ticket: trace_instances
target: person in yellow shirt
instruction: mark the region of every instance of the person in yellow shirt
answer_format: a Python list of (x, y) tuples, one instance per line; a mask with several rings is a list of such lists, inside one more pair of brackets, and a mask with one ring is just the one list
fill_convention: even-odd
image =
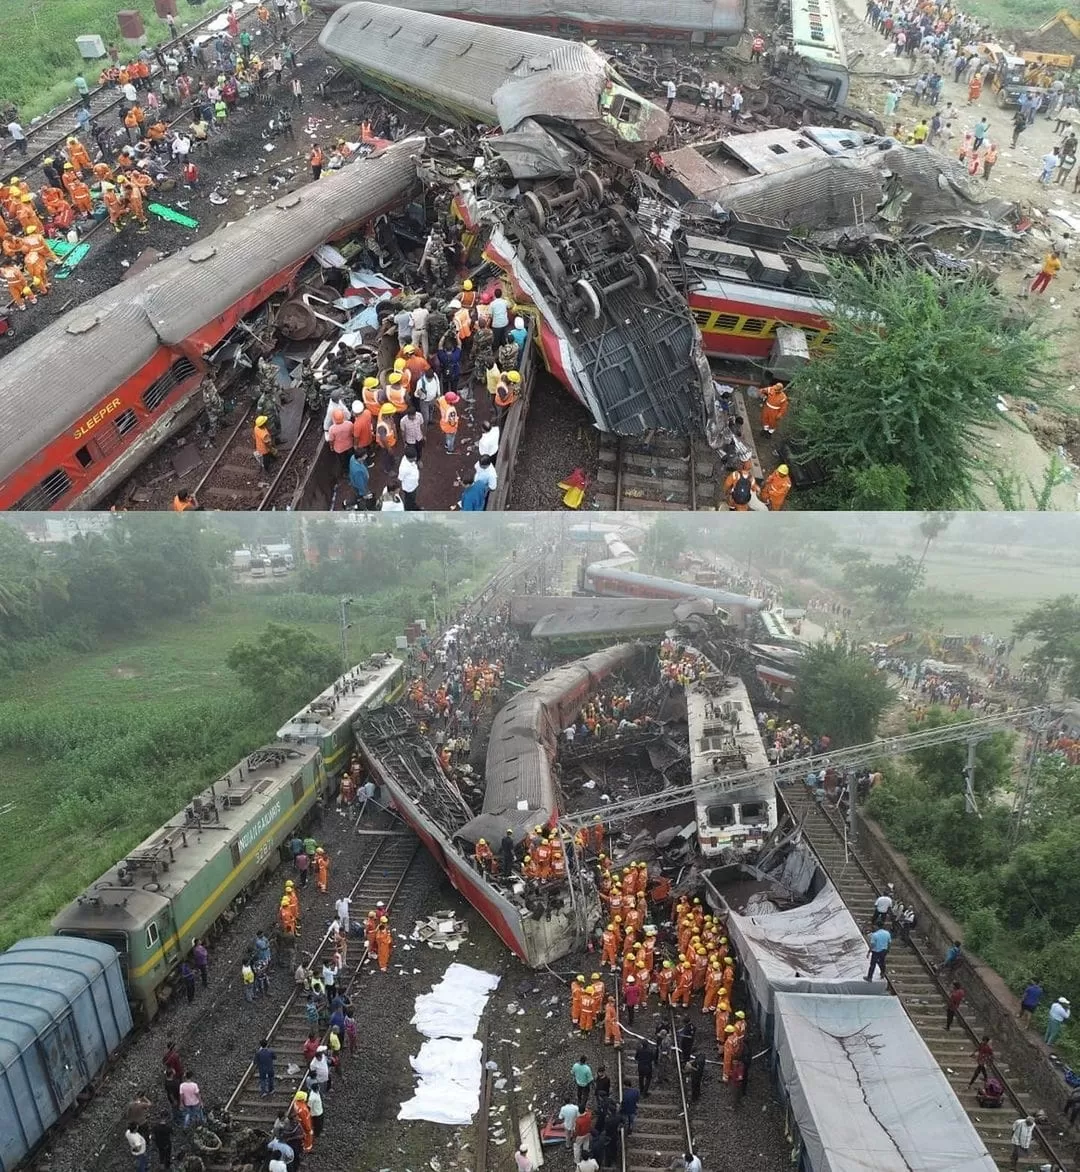
[(1053, 278), (1060, 271), (1062, 264), (1059, 252), (1055, 250), (1046, 255), (1039, 272), (1032, 283), (1030, 293), (1041, 293), (1045, 291)]
[(912, 134), (912, 139), (915, 145), (921, 145), (925, 143), (929, 134), (929, 126), (924, 116), (919, 121), (914, 128)]

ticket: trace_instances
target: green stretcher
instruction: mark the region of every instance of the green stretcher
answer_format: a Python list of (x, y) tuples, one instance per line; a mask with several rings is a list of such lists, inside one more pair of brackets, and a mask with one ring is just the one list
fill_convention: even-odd
[(169, 207), (156, 203), (150, 203), (147, 210), (164, 220), (178, 224), (185, 227), (194, 229), (199, 227), (199, 221)]

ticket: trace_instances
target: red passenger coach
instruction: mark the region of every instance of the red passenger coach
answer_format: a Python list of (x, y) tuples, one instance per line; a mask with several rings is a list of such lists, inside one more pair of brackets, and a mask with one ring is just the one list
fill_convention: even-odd
[(407, 140), (287, 195), (72, 310), (12, 352), (0, 365), (0, 508), (18, 510), (90, 508), (117, 487), (148, 455), (202, 407), (193, 397), (208, 369), (205, 357), (248, 315), (272, 295), (289, 287), (319, 244), (351, 235), (375, 216), (399, 206), (418, 186), (415, 164), (416, 140)]
[(705, 350), (710, 357), (762, 361), (769, 359), (777, 328), (783, 326), (797, 327), (805, 333), (810, 347), (827, 343), (830, 325), (824, 314), (831, 308), (828, 303), (819, 298), (792, 290), (707, 278), (696, 288), (687, 293), (687, 302), (701, 331)]

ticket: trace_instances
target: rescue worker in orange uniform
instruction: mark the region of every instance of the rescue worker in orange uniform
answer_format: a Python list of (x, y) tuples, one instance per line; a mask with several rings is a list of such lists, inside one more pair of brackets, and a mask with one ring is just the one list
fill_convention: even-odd
[(42, 202), (47, 216), (51, 218), (55, 216), (63, 206), (67, 205), (64, 189), (47, 185), (42, 188), (41, 193)]
[(67, 138), (65, 151), (68, 160), (76, 171), (88, 171), (92, 169), (91, 159), (86, 148), (77, 137), (72, 136)]
[(71, 163), (65, 163), (62, 170), (61, 181), (63, 188), (70, 194), (71, 185), (79, 179), (80, 175)]
[(0, 225), (0, 249), (6, 260), (21, 263), (23, 252), (21, 239), (12, 234), (7, 232)]
[(607, 965), (612, 968), (617, 967), (617, 959), (618, 937), (613, 923), (609, 923), (602, 934), (601, 965)]
[(761, 486), (758, 493), (760, 500), (767, 506), (770, 511), (781, 511), (792, 486), (788, 465), (782, 463), (769, 475)]
[(581, 1006), (585, 985), (585, 979), (583, 974), (579, 974), (570, 984), (570, 1013), (572, 1025), (576, 1027), (579, 1026)]
[(298, 926), (301, 918), (301, 911), (299, 899), (293, 880), (287, 880), (285, 884), (284, 896), (288, 899)]
[(475, 847), (474, 856), (478, 869), (481, 873), (489, 875), (493, 873), (495, 861), (493, 852), (485, 839), (481, 838), (477, 842)]
[(381, 972), (386, 973), (393, 949), (393, 942), (387, 917), (383, 916), (380, 920), (379, 928), (376, 933), (376, 950), (379, 967)]
[(314, 1144), (314, 1134), (311, 1114), (307, 1102), (308, 1096), (306, 1092), (302, 1090), (296, 1092), (291, 1110), (302, 1130), (302, 1143), (304, 1152), (312, 1152)]
[(364, 929), (367, 946), (367, 953), (371, 958), (377, 955), (377, 935), (379, 923), (379, 917), (375, 911), (372, 910), (366, 915)]
[(715, 1033), (718, 1046), (722, 1049), (730, 1019), (730, 1006), (728, 1001), (721, 995), (718, 1000), (715, 1012)]
[(608, 996), (605, 1007), (605, 1019), (604, 1023), (605, 1033), (605, 1045), (614, 1045), (617, 1049), (622, 1047), (622, 1037), (616, 1002), (614, 996)]
[(318, 846), (313, 863), (315, 874), (317, 892), (326, 893), (328, 889), (328, 878), (330, 866), (330, 861), (323, 848)]
[(72, 202), (77, 210), (86, 217), (92, 215), (93, 209), (93, 202), (90, 187), (80, 179), (70, 185), (69, 192)]
[(394, 450), (398, 441), (398, 434), (395, 419), (395, 408), (388, 402), (381, 405), (375, 428), (375, 442), (382, 452), (384, 470), (388, 472), (392, 471), (394, 462)]
[(118, 234), (121, 230), (122, 222), (126, 209), (125, 205), (116, 187), (111, 184), (102, 183), (102, 198), (109, 215), (109, 222)]
[(48, 265), (51, 254), (44, 248), (40, 251), (32, 251), (27, 253), (24, 262), (24, 267), (27, 274), (35, 291), (42, 294), (47, 294), (50, 290), (48, 278)]
[(665, 960), (656, 977), (660, 1004), (667, 1005), (673, 992), (675, 983), (675, 973), (673, 963), (669, 960)]
[(408, 406), (408, 397), (407, 388), (403, 383), (403, 372), (394, 371), (388, 376), (385, 393), (386, 403), (392, 406), (396, 414), (404, 414)]
[(125, 179), (121, 185), (122, 193), (128, 208), (138, 222), (140, 232), (148, 230), (148, 222), (143, 203), (143, 193), (141, 187), (130, 179)]
[(751, 499), (759, 486), (752, 474), (750, 461), (744, 461), (741, 468), (733, 471), (726, 477), (723, 487), (724, 495), (729, 511), (749, 511)]
[(734, 983), (735, 972), (733, 960), (729, 957), (724, 960), (723, 972), (720, 980), (726, 996), (730, 998), (731, 991)]
[(590, 1033), (595, 1024), (595, 1019), (600, 1007), (599, 1001), (594, 984), (586, 985), (582, 995), (579, 1019), (579, 1027), (586, 1035)]
[(745, 1012), (740, 1010), (735, 1012), (733, 1025), (737, 1037), (742, 1041), (745, 1037), (747, 1029), (747, 1024), (745, 1018)]
[(25, 194), (21, 199), (15, 213), (17, 221), (24, 230), (32, 230), (38, 232), (44, 232), (44, 226), (33, 203), (33, 197)]
[(728, 1025), (725, 1029), (725, 1036), (723, 1046), (723, 1068), (722, 1081), (726, 1083), (731, 1081), (735, 1062), (741, 1052), (741, 1040), (736, 1033), (734, 1026)]
[(494, 394), (494, 403), (497, 423), (500, 427), (504, 426), (509, 410), (518, 399), (518, 388), (521, 381), (521, 374), (515, 370), (505, 372), (498, 382)]
[(593, 823), (590, 828), (592, 839), (593, 848), (598, 854), (602, 851), (604, 843), (605, 831), (604, 825), (601, 819), (600, 815), (595, 815)]
[(476, 302), (476, 295), (472, 281), (467, 279), (462, 282), (462, 290), (458, 297), (460, 304), (463, 308), (472, 309)]
[(541, 881), (548, 881), (551, 877), (551, 847), (547, 840), (541, 839), (536, 848), (534, 858), (537, 865), (538, 877)]
[(112, 182), (114, 179), (114, 172), (107, 162), (103, 161), (94, 164), (92, 170), (94, 177), (98, 182)]
[(272, 436), (267, 426), (269, 418), (265, 415), (260, 415), (256, 418), (253, 431), (254, 457), (264, 472), (268, 472), (270, 459), (276, 455), (276, 450)]
[(707, 955), (704, 948), (699, 946), (694, 952), (691, 960), (693, 979), (693, 992), (704, 991), (709, 967)]
[(298, 935), (296, 920), (290, 900), (284, 895), (280, 901), (278, 917), (280, 927), (283, 935), (293, 937)]
[(19, 266), (11, 263), (0, 266), (0, 276), (7, 285), (9, 295), (18, 310), (25, 310), (27, 300), (32, 304), (36, 304), (37, 298), (27, 277)]
[(789, 403), (783, 383), (778, 382), (761, 389), (759, 393), (762, 404), (762, 414), (761, 419), (763, 431), (767, 434), (773, 434), (778, 424), (788, 411)]
[(721, 976), (722, 972), (720, 963), (714, 960), (709, 966), (706, 974), (704, 990), (703, 1012), (709, 1013), (714, 1011), (722, 988)]
[(671, 1000), (673, 1006), (681, 1005), (685, 1008), (689, 1008), (693, 985), (693, 969), (683, 958), (676, 972), (676, 981), (674, 993)]
[(969, 82), (968, 89), (968, 105), (972, 104), (980, 99), (982, 90), (982, 78), (981, 71), (976, 70)]
[(439, 414), (439, 426), (444, 436), (444, 445), (447, 453), (453, 453), (456, 442), (459, 423), (459, 419), (456, 405), (459, 401), (459, 397), (456, 392), (449, 391), (435, 399)]

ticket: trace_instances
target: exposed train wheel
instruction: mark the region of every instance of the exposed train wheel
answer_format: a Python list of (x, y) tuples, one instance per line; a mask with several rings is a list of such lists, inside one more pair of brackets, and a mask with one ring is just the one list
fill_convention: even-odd
[(541, 197), (533, 191), (526, 191), (522, 196), (522, 203), (530, 219), (539, 230), (543, 231), (547, 222), (547, 212)]
[(538, 258), (552, 287), (557, 287), (564, 283), (567, 276), (565, 267), (556, 250), (547, 237), (539, 237), (535, 242), (535, 250)]
[(610, 210), (611, 218), (618, 226), (624, 242), (627, 247), (637, 251), (641, 250), (645, 245), (645, 237), (643, 232), (638, 226), (634, 224), (626, 210), (621, 206), (615, 205)]
[(768, 93), (763, 90), (757, 90), (750, 94), (747, 106), (749, 112), (756, 114), (763, 114), (770, 107), (770, 101)]
[(586, 193), (585, 198), (597, 204), (602, 202), (605, 192), (603, 181), (597, 173), (590, 169), (586, 169), (579, 175), (579, 181)]
[(575, 280), (574, 286), (581, 299), (584, 310), (594, 320), (599, 320), (602, 313), (602, 305), (599, 295), (590, 282), (584, 279)]
[(655, 260), (650, 255), (638, 255), (637, 260), (638, 268), (643, 277), (646, 289), (651, 292), (656, 292), (661, 282), (661, 272)]

